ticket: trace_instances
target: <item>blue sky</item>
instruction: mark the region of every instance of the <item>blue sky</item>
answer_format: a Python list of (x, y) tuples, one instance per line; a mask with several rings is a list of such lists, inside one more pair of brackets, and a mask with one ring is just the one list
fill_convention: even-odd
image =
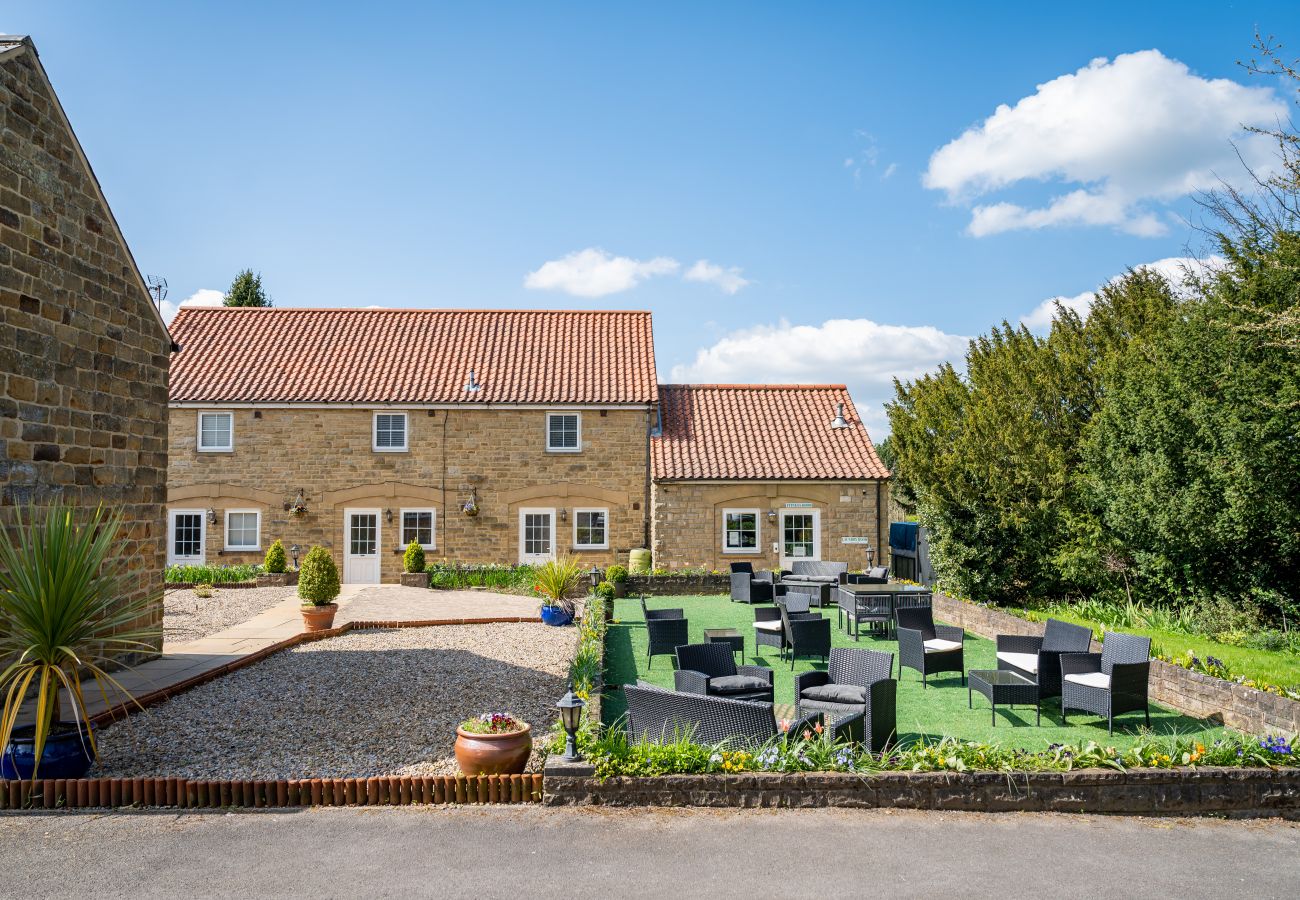
[(1293, 3), (991, 4), (552, 4), (548, 5), (8, 2), (0, 10), (0, 31), (31, 34), (143, 271), (167, 276), (173, 302), (214, 297), (243, 266), (260, 271), (277, 306), (644, 308), (654, 310), (661, 380), (848, 382), (873, 433), (882, 433), (889, 381), (961, 355), (965, 338), (1006, 319), (1015, 323), (1058, 295), (1086, 307), (1088, 292), (1126, 268), (1205, 250), (1185, 219), (1196, 214), (1189, 195), (1215, 177), (1240, 177), (1231, 141), (1264, 167), (1268, 148), (1240, 134), (1240, 125), (1289, 115), (1292, 100), (1278, 83), (1247, 76), (1234, 62), (1250, 55), (1254, 28), (1300, 42), (1300, 18)]

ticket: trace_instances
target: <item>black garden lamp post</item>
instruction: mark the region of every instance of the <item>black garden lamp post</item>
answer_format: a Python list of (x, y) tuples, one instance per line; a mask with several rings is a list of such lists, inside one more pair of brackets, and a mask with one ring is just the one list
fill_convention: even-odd
[(590, 581), (590, 584), (593, 590), (599, 585), (602, 573), (594, 563), (592, 567), (588, 573)]
[(562, 759), (567, 762), (575, 762), (583, 760), (576, 747), (576, 734), (580, 723), (582, 711), (586, 704), (584, 700), (576, 695), (573, 690), (573, 684), (570, 682), (568, 691), (556, 705), (560, 711), (561, 723), (566, 733), (566, 740), (565, 751)]
[(295, 544), (291, 546), (290, 550), (293, 562), (293, 566), (295, 570), (298, 568), (298, 559), (301, 549), (300, 545)]

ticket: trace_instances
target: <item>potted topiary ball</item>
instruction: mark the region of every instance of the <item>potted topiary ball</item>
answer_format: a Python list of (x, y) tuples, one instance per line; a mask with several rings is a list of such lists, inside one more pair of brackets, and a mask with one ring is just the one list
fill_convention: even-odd
[(526, 768), (532, 749), (530, 725), (517, 719), (508, 713), (493, 713), (466, 720), (458, 726), (454, 750), (458, 765), (464, 775), (519, 774)]
[(257, 576), (257, 581), (260, 586), (268, 586), (285, 585), (289, 583), (287, 554), (283, 543), (277, 538), (269, 548), (264, 559), (263, 572)]
[(339, 605), (334, 602), (340, 592), (340, 583), (338, 569), (329, 551), (322, 547), (316, 546), (311, 548), (301, 564), (299, 575), (298, 594), (302, 602), (301, 610), (306, 631), (312, 632), (330, 629)]
[(412, 540), (405, 551), (403, 559), (403, 572), (400, 577), (401, 584), (405, 586), (428, 588), (429, 584), (429, 575), (426, 569), (426, 561), (424, 549), (418, 542)]
[(613, 585), (615, 598), (622, 598), (626, 596), (627, 588), (628, 572), (627, 568), (621, 565), (612, 565), (606, 570), (605, 579)]

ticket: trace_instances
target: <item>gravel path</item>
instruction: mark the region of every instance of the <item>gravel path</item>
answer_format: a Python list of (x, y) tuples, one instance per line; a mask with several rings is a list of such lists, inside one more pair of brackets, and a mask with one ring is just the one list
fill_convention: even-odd
[(164, 597), (164, 647), (205, 637), (247, 620), (296, 594), (296, 586), (240, 589), (214, 589), (211, 598), (199, 598), (191, 589), (177, 589), (167, 590)]
[[(345, 777), (384, 774), (455, 774), (455, 725), (481, 712), (506, 711), (534, 724), (534, 746), (540, 746), (554, 719), (576, 643), (575, 629), (531, 624), (500, 624), (357, 632), (297, 647), (190, 691), (101, 731), (100, 745), (105, 777), (166, 776), (218, 779), (231, 778)], [(542, 755), (535, 751), (530, 769), (539, 768)]]

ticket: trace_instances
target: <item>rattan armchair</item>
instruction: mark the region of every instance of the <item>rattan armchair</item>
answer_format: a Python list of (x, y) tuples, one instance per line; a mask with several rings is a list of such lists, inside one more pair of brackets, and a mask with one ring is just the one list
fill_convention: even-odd
[(1060, 658), (1062, 653), (1088, 653), (1093, 632), (1088, 628), (1049, 618), (1042, 636), (1012, 635), (996, 635), (996, 656), (998, 669), (1014, 672), (1038, 684), (1040, 699), (1059, 696), (1061, 692), (1061, 679)]
[(1094, 713), (1107, 719), (1109, 733), (1113, 733), (1114, 716), (1125, 712), (1143, 711), (1146, 725), (1150, 726), (1149, 699), (1150, 640), (1138, 636), (1106, 632), (1103, 637), (1102, 653), (1065, 653), (1060, 656), (1062, 700), (1062, 724), (1066, 724), (1066, 713), (1071, 709)]
[(784, 652), (788, 653), (792, 671), (797, 656), (801, 654), (821, 657), (824, 663), (831, 649), (831, 621), (818, 613), (792, 613), (787, 606), (780, 606), (780, 610), (782, 621), (785, 644)]
[(896, 730), (896, 704), (897, 682), (892, 676), (893, 654), (852, 648), (835, 648), (830, 651), (828, 670), (801, 673), (795, 677), (795, 698), (799, 716), (804, 716), (820, 711), (832, 717), (861, 714), (863, 718), (863, 740), (872, 752), (881, 752), (893, 738)]
[(911, 668), (921, 673), (923, 687), (928, 687), (927, 676), (942, 672), (958, 672), (961, 676), (961, 682), (965, 685), (964, 648), (964, 631), (960, 627), (937, 625), (933, 623), (932, 609), (927, 607), (896, 609), (896, 629), (899, 648), (900, 676), (902, 667)]
[(781, 609), (777, 607), (760, 607), (754, 609), (755, 646), (769, 646), (778, 648), (782, 657), (784, 656), (785, 639)]
[(677, 669), (674, 673), (674, 686), (678, 692), (727, 697), (731, 699), (770, 702), (774, 701), (773, 670), (763, 667), (743, 665), (736, 666), (731, 645), (720, 643), (685, 644), (676, 648)]
[(654, 655), (674, 654), (677, 647), (688, 643), (688, 623), (681, 608), (673, 608), (653, 610), (647, 608), (644, 595), (641, 602), (647, 633), (647, 667), (653, 664)]

